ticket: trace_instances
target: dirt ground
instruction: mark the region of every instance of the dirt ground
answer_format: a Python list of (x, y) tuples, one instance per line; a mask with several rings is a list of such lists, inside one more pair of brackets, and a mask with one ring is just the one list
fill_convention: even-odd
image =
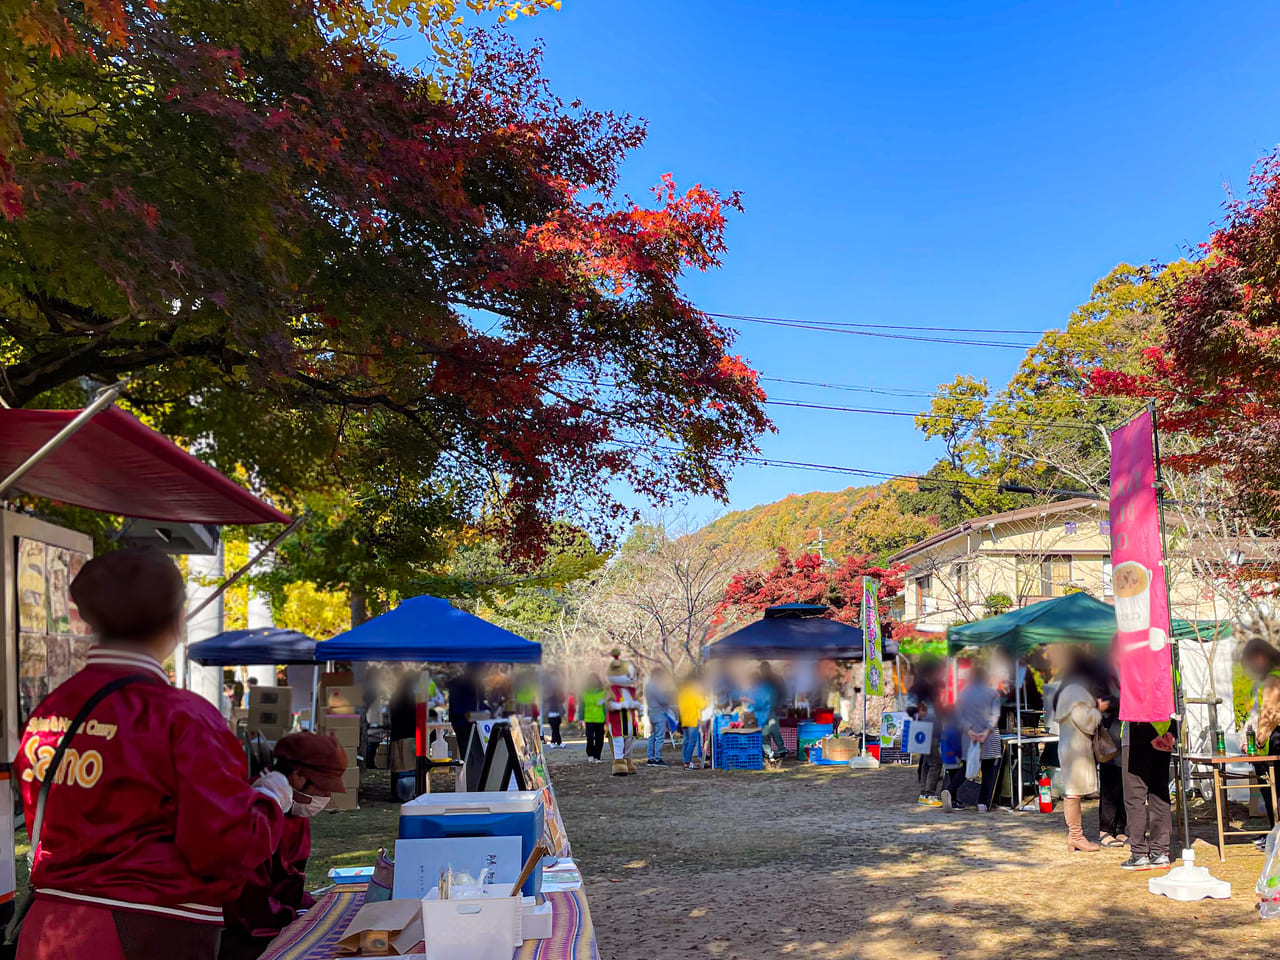
[[(575, 855), (583, 870), (603, 960), (810, 958), (814, 960), (932, 958), (954, 960), (1181, 957), (1275, 958), (1280, 921), (1260, 922), (1251, 895), (1263, 858), (1251, 845), (1233, 846), (1223, 865), (1203, 839), (1195, 844), (1199, 861), (1234, 886), (1232, 900), (1177, 903), (1147, 893), (1148, 873), (1128, 873), (1117, 868), (1127, 851), (1067, 854), (1062, 816), (1002, 811), (951, 814), (917, 806), (914, 768), (897, 767), (868, 771), (790, 765), (778, 772), (685, 771), (668, 751), (669, 769), (643, 767), (636, 777), (612, 778), (607, 765), (587, 765), (578, 743), (548, 756)], [(1096, 804), (1086, 809), (1086, 828), (1096, 831)], [(1212, 821), (1194, 827), (1203, 838), (1212, 834)]]

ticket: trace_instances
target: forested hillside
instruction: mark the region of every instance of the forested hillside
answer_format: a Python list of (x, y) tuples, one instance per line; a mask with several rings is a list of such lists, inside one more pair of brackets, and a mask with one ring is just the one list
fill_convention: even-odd
[(838, 559), (853, 554), (870, 553), (877, 562), (936, 529), (936, 519), (902, 512), (899, 495), (914, 490), (915, 482), (896, 481), (872, 487), (852, 487), (837, 491), (819, 491), (790, 495), (780, 501), (730, 513), (714, 521), (701, 531), (713, 545), (732, 545), (747, 554), (772, 558), (777, 547), (785, 547), (794, 554), (818, 551), (817, 542), (821, 534), (824, 556)]

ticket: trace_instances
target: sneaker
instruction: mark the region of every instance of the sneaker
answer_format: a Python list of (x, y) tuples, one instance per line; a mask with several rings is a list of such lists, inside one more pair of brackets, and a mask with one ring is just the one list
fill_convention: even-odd
[(927, 807), (943, 807), (942, 801), (938, 797), (925, 795), (921, 795), (917, 801), (919, 805)]
[(1171, 865), (1170, 857), (1166, 854), (1161, 854), (1157, 856), (1150, 858), (1150, 869), (1168, 869)]
[(941, 807), (946, 811), (957, 809), (954, 804), (951, 792), (945, 788), (941, 793), (939, 798), (941, 803)]
[(1143, 871), (1152, 869), (1152, 864), (1150, 860), (1147, 856), (1143, 856), (1131, 855), (1129, 858), (1120, 864), (1121, 869), (1128, 870)]
[(652, 761), (652, 765), (656, 766), (665, 767), (670, 765), (663, 759), (659, 758), (659, 759)]
[(977, 813), (984, 813), (988, 812), (988, 805), (979, 803), (977, 807)]
[(1256, 838), (1252, 842), (1257, 849), (1265, 852), (1266, 848), (1266, 844), (1268, 837), (1266, 835)]

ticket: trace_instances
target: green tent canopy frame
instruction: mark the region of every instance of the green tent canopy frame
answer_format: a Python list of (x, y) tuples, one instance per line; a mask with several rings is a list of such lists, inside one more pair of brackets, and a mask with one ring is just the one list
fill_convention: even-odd
[[(1114, 607), (1085, 593), (1078, 592), (1062, 597), (1038, 602), (991, 618), (947, 628), (948, 652), (953, 655), (966, 648), (999, 646), (1021, 660), (1037, 647), (1050, 644), (1079, 644), (1109, 647), (1117, 631)], [(1205, 643), (1231, 636), (1231, 625), (1224, 621), (1192, 621), (1176, 619), (1172, 622), (1174, 639), (1196, 639)]]

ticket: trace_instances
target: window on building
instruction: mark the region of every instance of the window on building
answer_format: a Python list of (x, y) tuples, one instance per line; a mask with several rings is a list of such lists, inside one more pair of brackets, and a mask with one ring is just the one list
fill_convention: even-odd
[(915, 580), (917, 606), (918, 613), (922, 615), (934, 611), (933, 593), (933, 575), (924, 575)]
[(1050, 597), (1058, 597), (1066, 595), (1072, 584), (1072, 565), (1070, 556), (1050, 556), (1044, 558), (1041, 563), (1041, 596)]
[(952, 566), (952, 579), (955, 585), (957, 599), (962, 603), (967, 603), (970, 598), (970, 566), (966, 563), (957, 563)]
[(1064, 531), (1066, 535), (1074, 535), (1078, 533), (1078, 521), (1068, 521), (1064, 523)]

